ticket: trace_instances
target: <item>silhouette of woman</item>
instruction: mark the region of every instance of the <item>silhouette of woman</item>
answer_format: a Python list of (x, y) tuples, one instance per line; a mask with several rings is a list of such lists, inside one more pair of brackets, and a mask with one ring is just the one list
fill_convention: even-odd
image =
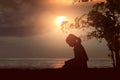
[(81, 43), (81, 39), (72, 34), (68, 34), (70, 35), (66, 38), (67, 45), (68, 43), (70, 47), (73, 47), (74, 53), (74, 58), (65, 62), (65, 65), (63, 67), (69, 68), (67, 67), (74, 68), (79, 68), (86, 69), (87, 67), (87, 63), (88, 57), (84, 48)]

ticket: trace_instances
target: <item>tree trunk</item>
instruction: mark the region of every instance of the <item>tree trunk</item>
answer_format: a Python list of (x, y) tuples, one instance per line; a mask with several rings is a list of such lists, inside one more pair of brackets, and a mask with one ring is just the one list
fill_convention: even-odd
[(117, 35), (115, 38), (115, 46), (114, 44), (115, 48), (115, 52), (116, 64), (116, 68), (120, 68), (120, 60), (119, 49), (120, 49), (119, 42), (119, 37)]
[(112, 50), (111, 52), (111, 56), (113, 63), (113, 68), (116, 68), (116, 66), (115, 63), (116, 65), (115, 61), (115, 57), (113, 56), (115, 56)]
[(119, 52), (117, 51), (115, 51), (115, 55), (116, 61), (116, 68), (120, 68), (120, 59)]

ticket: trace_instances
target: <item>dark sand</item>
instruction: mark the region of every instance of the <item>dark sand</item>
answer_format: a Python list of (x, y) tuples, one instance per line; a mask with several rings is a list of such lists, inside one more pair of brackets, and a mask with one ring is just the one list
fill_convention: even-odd
[(65, 69), (0, 69), (0, 80), (32, 80), (30, 79), (35, 80), (120, 80), (120, 71), (119, 69), (105, 68), (98, 68), (100, 69), (95, 68), (91, 68), (86, 70), (73, 69), (69, 70)]

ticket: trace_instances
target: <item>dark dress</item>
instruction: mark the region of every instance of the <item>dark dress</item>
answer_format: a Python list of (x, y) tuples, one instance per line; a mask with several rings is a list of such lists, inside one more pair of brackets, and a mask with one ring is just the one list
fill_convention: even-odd
[(66, 61), (64, 66), (62, 67), (64, 68), (71, 69), (75, 68), (76, 69), (87, 69), (88, 67), (87, 68), (87, 63), (88, 57), (84, 48), (80, 43), (76, 43), (76, 46), (75, 44), (73, 51), (74, 49), (74, 58), (67, 61)]
[(74, 53), (75, 57), (73, 58), (77, 61), (75, 62), (78, 62), (78, 65), (80, 62), (80, 66), (78, 67), (83, 68), (87, 68), (87, 65), (88, 57), (84, 48), (81, 44), (76, 44), (74, 48)]

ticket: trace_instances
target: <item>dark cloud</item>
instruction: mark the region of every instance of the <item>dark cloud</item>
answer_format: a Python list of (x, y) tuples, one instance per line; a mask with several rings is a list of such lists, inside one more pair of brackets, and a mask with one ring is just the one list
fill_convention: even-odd
[[(39, 27), (39, 31), (38, 29), (37, 31), (38, 27), (35, 26), (31, 20), (30, 22), (30, 18), (35, 15), (38, 11), (39, 8), (39, 12), (41, 9), (42, 13), (45, 9), (46, 3), (47, 5), (47, 0), (0, 0), (0, 36), (29, 36), (43, 33), (44, 31), (44, 25), (41, 24)], [(39, 1), (39, 5), (38, 3)]]
[[(51, 27), (56, 25), (52, 24), (53, 17), (50, 16), (54, 16), (58, 15), (58, 16), (62, 14), (63, 15), (71, 16), (72, 15), (81, 13), (87, 11), (86, 9), (81, 11), (82, 10), (76, 10), (76, 7), (74, 6), (63, 5), (58, 3), (58, 4), (51, 2), (55, 0), (0, 0), (0, 36), (31, 36), (39, 34), (44, 33), (51, 31)], [(79, 9), (78, 7), (77, 9)]]
[(44, 33), (44, 30), (40, 30), (39, 28), (39, 31), (37, 27), (28, 26), (30, 27), (0, 27), (0, 36), (4, 37), (7, 36), (19, 37), (23, 37), (36, 35)]

